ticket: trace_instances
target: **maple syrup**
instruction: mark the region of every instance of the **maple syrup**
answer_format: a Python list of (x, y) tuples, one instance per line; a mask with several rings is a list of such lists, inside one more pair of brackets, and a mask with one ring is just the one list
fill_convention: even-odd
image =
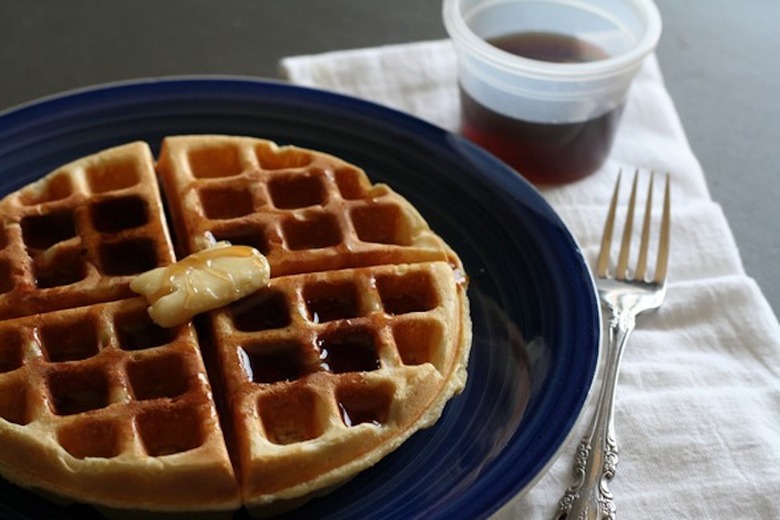
[[(521, 120), (498, 113), (480, 104), (461, 87), (462, 135), (493, 153), (518, 171), (531, 182), (538, 184), (562, 184), (580, 179), (595, 171), (604, 161), (609, 151), (622, 111), (622, 105), (592, 119), (576, 122), (544, 123)], [(556, 33), (538, 32), (512, 33), (485, 41), (502, 50), (525, 58), (556, 63), (583, 63), (606, 58), (607, 54), (596, 46), (576, 38)]]

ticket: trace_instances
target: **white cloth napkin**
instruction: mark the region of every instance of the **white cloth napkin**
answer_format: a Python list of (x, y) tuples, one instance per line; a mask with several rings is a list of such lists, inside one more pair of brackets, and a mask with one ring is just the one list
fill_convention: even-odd
[[(612, 152), (604, 166), (592, 176), (571, 185), (540, 190), (568, 225), (591, 262), (597, 253), (606, 207), (619, 169), (632, 173), (636, 168), (670, 173), (672, 181), (672, 255), (667, 299), (660, 311), (642, 316), (624, 357), (616, 408), (616, 420), (621, 451), (617, 475), (611, 486), (621, 519), (780, 519), (780, 325), (755, 282), (746, 276), (731, 231), (719, 205), (711, 200), (702, 170), (690, 148), (670, 96), (666, 91), (655, 55), (648, 58), (634, 81)], [(357, 96), (405, 111), (456, 132), (459, 114), (455, 53), (448, 41), (433, 41), (284, 58), (281, 63), (281, 75), (293, 82)], [(570, 482), (572, 454), (587, 424), (584, 420), (569, 439), (561, 456), (531, 490), (513, 500), (494, 516), (498, 519), (552, 519), (558, 500)]]

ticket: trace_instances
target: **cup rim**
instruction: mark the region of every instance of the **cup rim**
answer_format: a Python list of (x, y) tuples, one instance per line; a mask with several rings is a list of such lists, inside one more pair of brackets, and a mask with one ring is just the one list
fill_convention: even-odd
[[(443, 0), (443, 19), (446, 30), (454, 43), (461, 46), (496, 68), (512, 73), (520, 72), (530, 76), (560, 80), (573, 79), (580, 80), (589, 78), (596, 79), (620, 74), (627, 70), (639, 65), (644, 58), (654, 50), (660, 38), (662, 27), (661, 16), (653, 0), (626, 0), (636, 7), (646, 20), (646, 28), (641, 37), (631, 49), (624, 53), (600, 60), (578, 63), (562, 63), (548, 62), (522, 57), (500, 49), (488, 43), (473, 32), (461, 15), (459, 5), (464, 0)], [(578, 1), (547, 0), (551, 3), (563, 3), (577, 7)]]

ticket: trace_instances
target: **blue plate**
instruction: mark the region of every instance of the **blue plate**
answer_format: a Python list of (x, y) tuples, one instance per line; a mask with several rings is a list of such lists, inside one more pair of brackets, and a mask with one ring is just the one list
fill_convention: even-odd
[[(528, 489), (552, 462), (580, 414), (593, 380), (599, 354), (600, 313), (589, 270), (571, 233), (539, 194), (514, 171), (458, 136), (404, 114), (357, 99), (282, 83), (239, 78), (161, 78), (96, 87), (41, 100), (0, 114), (0, 193), (10, 192), (69, 161), (114, 145), (140, 139), (149, 142), (156, 151), (163, 136), (187, 133), (220, 133), (257, 136), (329, 152), (363, 167), (374, 182), (386, 182), (412, 202), (433, 227), (459, 254), (471, 278), (469, 293), (475, 334), (466, 390), (448, 404), (438, 424), (416, 434), (394, 453), (335, 491), (290, 514), (290, 518), (378, 519), (383, 518), (470, 519), (487, 517), (520, 492)], [(0, 518), (90, 519), (99, 517), (91, 507), (55, 505), (0, 479)]]

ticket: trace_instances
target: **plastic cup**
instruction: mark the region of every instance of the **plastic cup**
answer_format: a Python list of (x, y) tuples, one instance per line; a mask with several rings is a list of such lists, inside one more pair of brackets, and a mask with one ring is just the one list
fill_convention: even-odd
[(583, 178), (600, 168), (609, 153), (631, 83), (646, 56), (654, 50), (661, 33), (661, 18), (653, 0), (443, 0), (443, 20), (458, 55), (458, 74), (461, 97), (461, 131), (465, 136), (498, 156), (535, 184), (562, 184)]

